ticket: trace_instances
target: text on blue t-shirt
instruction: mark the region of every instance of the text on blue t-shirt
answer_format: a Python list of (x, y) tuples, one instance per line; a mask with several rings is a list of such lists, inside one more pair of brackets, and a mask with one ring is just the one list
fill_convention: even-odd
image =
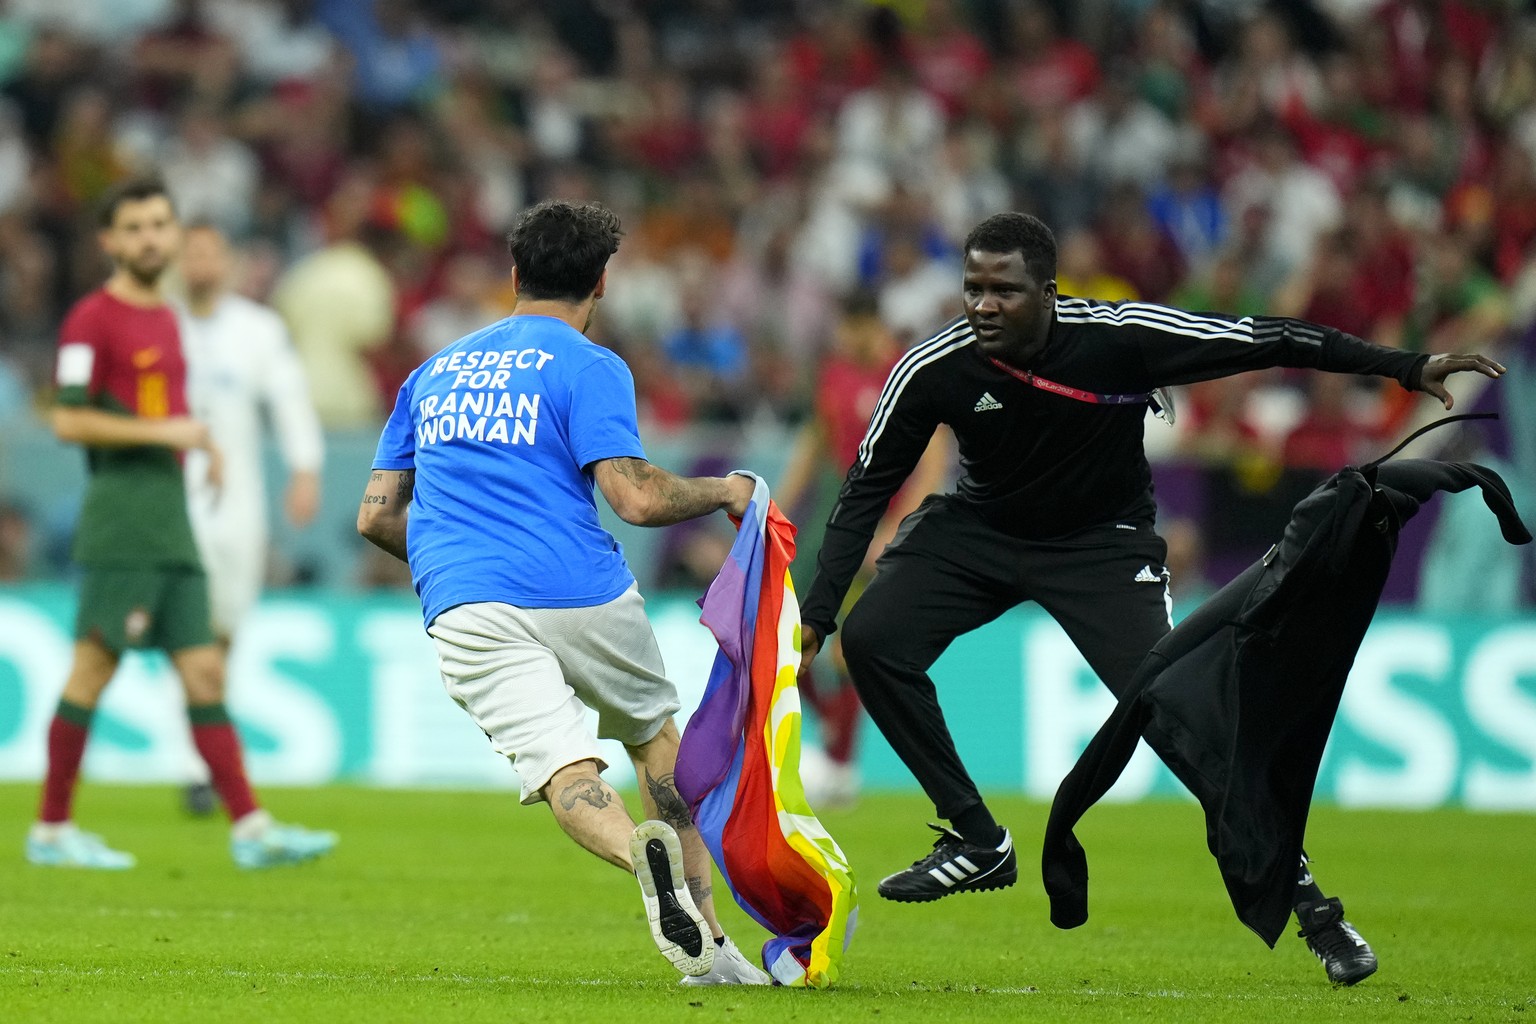
[(379, 470), (416, 470), (407, 537), (410, 567), (427, 626), (445, 609), (470, 602), (502, 602), (521, 607), (577, 607), (603, 604), (620, 596), (634, 581), (619, 544), (600, 524), (588, 465), (603, 458), (645, 457), (638, 433), (633, 379), (624, 361), (557, 318), (516, 314), (451, 344), (412, 373), (402, 387), (381, 437), (372, 468)]

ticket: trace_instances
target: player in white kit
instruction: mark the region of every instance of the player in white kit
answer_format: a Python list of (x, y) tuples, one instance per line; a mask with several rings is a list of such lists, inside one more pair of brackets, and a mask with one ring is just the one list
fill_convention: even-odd
[[(324, 439), (302, 368), (281, 317), (271, 309), (228, 290), (233, 261), (230, 244), (215, 226), (195, 222), (185, 230), (181, 268), (186, 295), (177, 312), (188, 369), (187, 394), (192, 414), (207, 425), (223, 455), (223, 481), (218, 491), (208, 486), (200, 460), (189, 457), (186, 464), (190, 519), (209, 582), (213, 631), (227, 651), (239, 625), (259, 598), (266, 572), (268, 547), (267, 496), (263, 469), (264, 419), (271, 421), (289, 476), (284, 501), (285, 517), (295, 526), (307, 526), (317, 514)], [(213, 811), (212, 790), (200, 782), (187, 787), (187, 808), (195, 814)]]

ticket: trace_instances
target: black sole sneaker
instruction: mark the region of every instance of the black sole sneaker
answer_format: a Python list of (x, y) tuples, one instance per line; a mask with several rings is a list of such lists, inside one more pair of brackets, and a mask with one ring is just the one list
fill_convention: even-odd
[(1343, 905), (1337, 897), (1299, 904), (1296, 908), (1297, 920), (1302, 925), (1298, 935), (1304, 939), (1309, 949), (1324, 966), (1331, 982), (1338, 987), (1354, 985), (1375, 973), (1379, 963), (1371, 948), (1350, 923), (1343, 919)]
[(932, 852), (906, 869), (888, 876), (879, 883), (878, 892), (882, 898), (899, 902), (929, 902), (956, 893), (994, 890), (1009, 887), (1017, 881), (1017, 861), (1010, 833), (1005, 830), (1002, 842), (995, 847), (968, 842), (956, 832), (938, 825), (930, 825), (939, 835)]
[(662, 954), (686, 976), (707, 975), (712, 968), (715, 948), (710, 929), (692, 900), (685, 881), (681, 845), (674, 828), (664, 822), (651, 820), (637, 826), (631, 836), (630, 845), (632, 863), (640, 885), (652, 936)]

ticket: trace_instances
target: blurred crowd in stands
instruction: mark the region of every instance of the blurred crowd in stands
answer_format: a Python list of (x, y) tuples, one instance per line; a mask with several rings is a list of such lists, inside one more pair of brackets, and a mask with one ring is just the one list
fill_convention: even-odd
[[(510, 309), (502, 234), (520, 207), (544, 197), (597, 198), (619, 212), (627, 231), (594, 334), (630, 361), (649, 435), (697, 426), (795, 425), (805, 414), (844, 307), (872, 300), (900, 345), (913, 344), (958, 311), (959, 240), (983, 216), (1009, 207), (1040, 214), (1058, 233), (1062, 293), (1238, 312), (1297, 315), (1411, 351), (1498, 351), (1536, 316), (1536, 14), (1512, 0), (889, 0), (15, 0), (0, 1), (0, 416), (18, 415), (46, 399), (57, 325), (66, 306), (105, 276), (94, 238), (93, 203), (120, 176), (158, 168), (187, 218), (214, 220), (242, 246), (241, 291), (274, 305), (286, 318), (328, 427), (375, 428), (406, 373), (433, 351)], [(1255, 479), (1290, 467), (1325, 472), (1382, 448), (1410, 411), (1406, 392), (1333, 375), (1266, 372), (1189, 389), (1167, 455), (1244, 468)]]

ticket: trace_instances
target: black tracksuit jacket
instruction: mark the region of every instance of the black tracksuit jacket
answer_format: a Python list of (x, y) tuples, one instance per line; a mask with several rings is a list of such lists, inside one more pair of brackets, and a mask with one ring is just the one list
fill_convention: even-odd
[(1072, 830), (1081, 817), (1117, 780), (1142, 737), (1200, 801), (1205, 812), (1208, 842), (1239, 918), (1272, 947), (1286, 925), (1296, 898), (1296, 870), (1317, 773), (1351, 666), (1377, 606), (1403, 526), (1433, 494), (1479, 487), (1507, 542), (1523, 545), (1532, 541), (1500, 476), (1478, 464), (1407, 460), (1342, 469), (1297, 506), (1277, 546), (1188, 616), (1149, 652), (1117, 707), (1058, 789), (1049, 817), (1041, 861), (1053, 924), (1069, 929), (1087, 920), (1087, 856)]
[[(836, 615), (881, 516), (917, 463), (938, 424), (948, 424), (957, 438), (963, 474), (957, 488), (960, 500), (971, 503), (990, 526), (1012, 537), (1047, 541), (1112, 521), (1151, 521), (1155, 513), (1150, 469), (1142, 446), (1146, 403), (1095, 404), (1026, 383), (993, 364), (978, 352), (970, 326), (961, 318), (910, 350), (895, 366), (878, 400), (865, 437), (830, 515), (813, 582), (801, 609), (802, 620), (824, 637), (836, 629)], [(1017, 368), (1067, 388), (1100, 395), (1145, 395), (1160, 386), (1188, 383), (1277, 366), (1388, 376), (1417, 391), (1426, 357), (1377, 346), (1337, 330), (1295, 319), (1188, 312), (1143, 302), (1109, 302), (1060, 296), (1047, 345), (1035, 365)]]

